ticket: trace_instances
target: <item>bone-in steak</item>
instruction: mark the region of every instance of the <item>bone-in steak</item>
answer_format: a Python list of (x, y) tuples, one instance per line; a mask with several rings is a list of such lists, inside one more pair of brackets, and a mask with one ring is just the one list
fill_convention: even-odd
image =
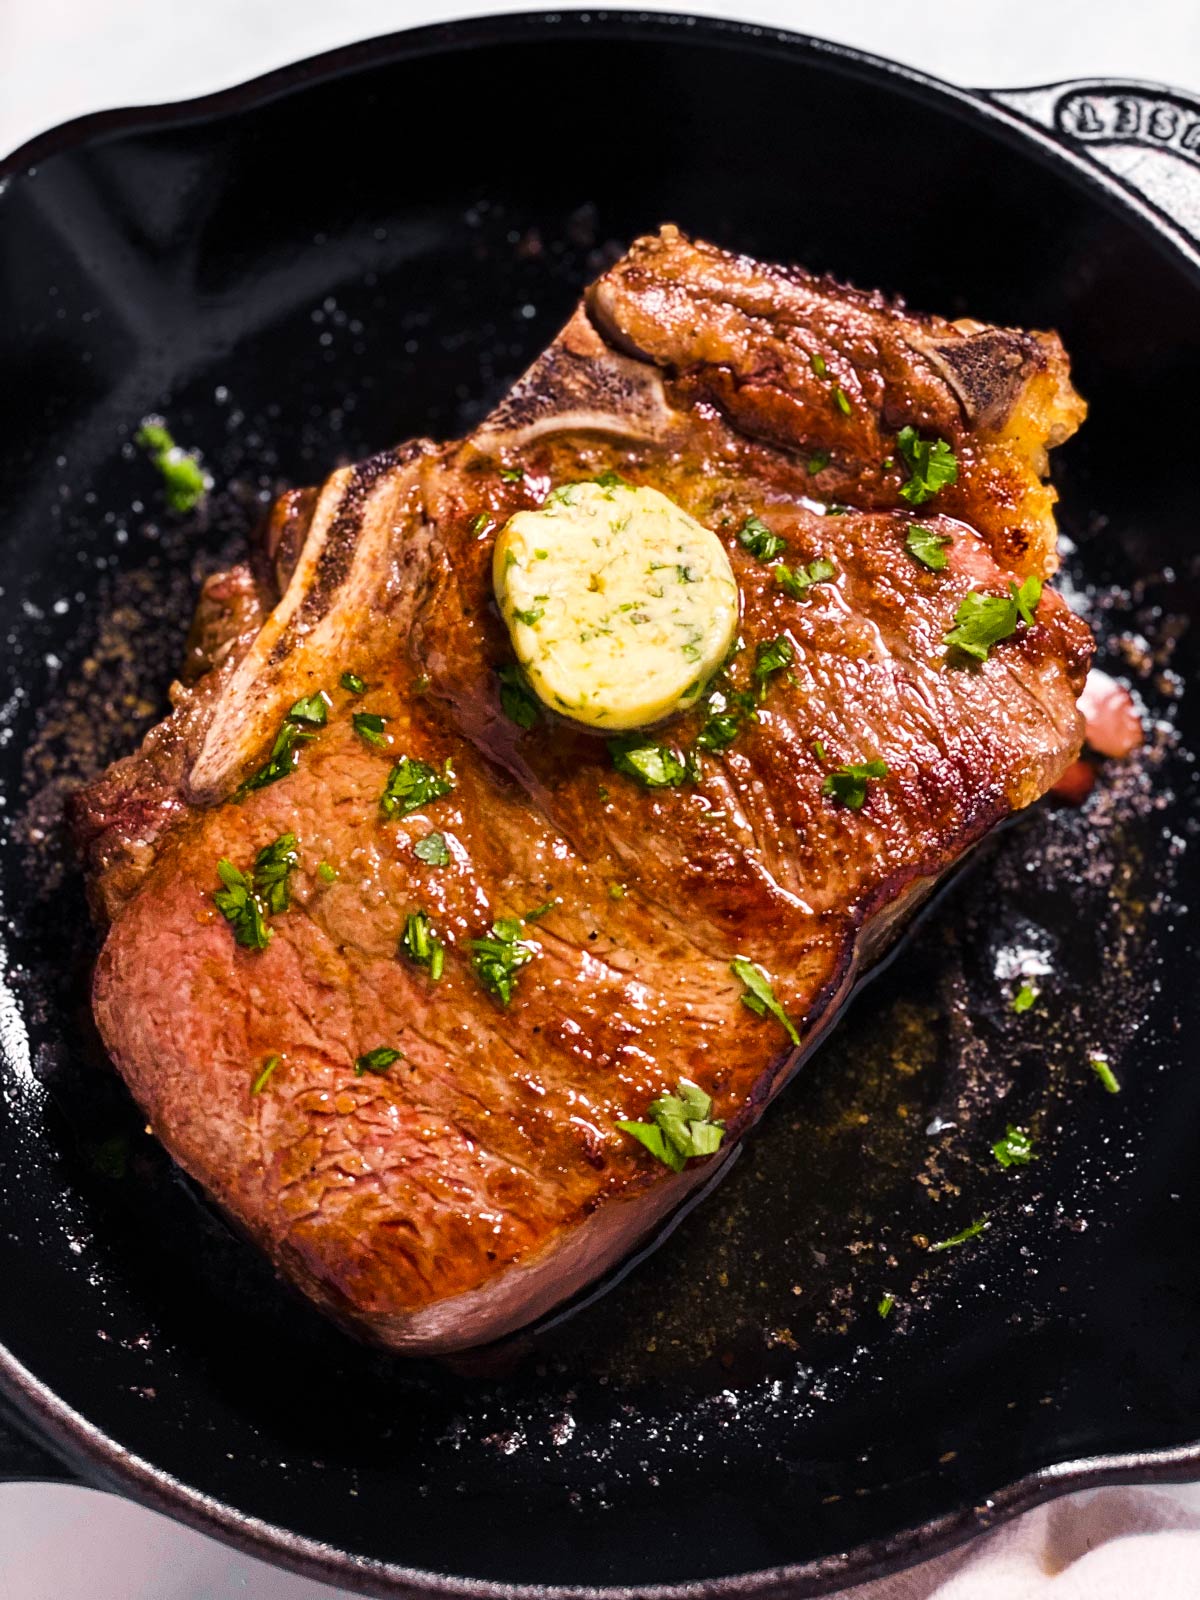
[[(346, 1325), (399, 1350), (452, 1350), (497, 1338), (571, 1295), (627, 1251), (734, 1147), (911, 907), (998, 820), (1042, 795), (1078, 753), (1090, 633), (1053, 591), (981, 662), (944, 643), (969, 589), (997, 596), (1055, 564), (1044, 449), (1072, 433), (1082, 414), (1056, 337), (915, 316), (896, 303), (691, 243), (670, 228), (639, 243), (594, 286), (562, 334), (475, 435), (449, 447), (417, 441), (281, 498), (249, 563), (206, 584), (173, 714), (72, 803), (98, 914), (109, 924), (95, 979), (94, 1010), (111, 1055), (164, 1145), (306, 1293)], [(723, 539), (742, 593), (742, 647), (723, 678), (724, 693), (650, 735), (690, 761), (676, 785), (648, 789), (615, 767), (604, 738), (501, 697), (512, 648), (491, 596), (490, 562), (497, 529), (565, 484), (610, 473), (661, 490)], [(674, 1172), (618, 1127), (684, 1078), (702, 1086), (726, 1130), (718, 1153)], [(265, 949), (242, 944), (213, 898), (222, 858), (248, 876), (258, 853), (287, 833), (296, 837), (289, 906), (265, 911)], [(476, 941), (533, 909), (508, 1005), (480, 979)], [(833, 576), (791, 589), (738, 536), (752, 516), (784, 541), (791, 571), (827, 560)], [(776, 1017), (748, 1009), (730, 962), (757, 962), (802, 1041), (796, 1050)], [(400, 946), (408, 917), (422, 910), (441, 949), (439, 979)], [(919, 502), (920, 446), (942, 440), (958, 474)], [(931, 531), (947, 565), (928, 567), (908, 549), (914, 522)], [(839, 767), (882, 762), (886, 774), (828, 792)], [(285, 721), (294, 704), (324, 690), (326, 722)], [(737, 731), (697, 747), (699, 728), (724, 705)], [(278, 780), (252, 786), (275, 750)], [(785, 657), (754, 675), (762, 645)]]

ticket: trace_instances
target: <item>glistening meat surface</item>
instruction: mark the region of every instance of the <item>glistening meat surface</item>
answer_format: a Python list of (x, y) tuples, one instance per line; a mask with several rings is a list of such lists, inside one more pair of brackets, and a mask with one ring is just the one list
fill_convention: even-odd
[[(943, 641), (969, 588), (996, 594), (1055, 563), (1043, 448), (1072, 432), (1081, 415), (1056, 338), (915, 317), (893, 303), (695, 245), (669, 229), (641, 242), (596, 285), (557, 341), (474, 436), (454, 446), (413, 443), (280, 499), (251, 562), (207, 584), (173, 714), (71, 807), (107, 935), (95, 976), (95, 1014), (112, 1057), (165, 1145), (304, 1291), (346, 1325), (399, 1350), (452, 1350), (488, 1341), (539, 1316), (619, 1259), (727, 1155), (831, 1018), (852, 982), (920, 898), (994, 823), (1046, 792), (1078, 753), (1090, 634), (1054, 592), (981, 664), (956, 656)], [(491, 596), (491, 549), (504, 520), (565, 484), (611, 472), (663, 491), (723, 539), (741, 589), (743, 647), (728, 670), (727, 688), (756, 698), (726, 750), (699, 752), (689, 782), (649, 791), (615, 769), (604, 740), (544, 713), (527, 728), (503, 712), (498, 674), (512, 650)], [(719, 1154), (674, 1174), (618, 1128), (684, 1076), (710, 1093), (727, 1130)], [(220, 858), (248, 872), (258, 851), (289, 832), (298, 840), (290, 908), (270, 917), (266, 949), (241, 948), (213, 900)], [(907, 425), (954, 447), (959, 479), (917, 510), (905, 503), (897, 434)], [(538, 908), (520, 932), (532, 950), (506, 1007), (478, 981), (468, 942)], [(238, 794), (265, 761), (291, 705), (321, 690), (331, 707), (282, 780)], [(737, 536), (750, 516), (784, 539), (789, 567), (828, 560), (835, 574), (793, 598)], [(392, 818), (380, 806), (393, 763), (406, 756), (453, 778), (450, 792)], [(802, 1042), (743, 1005), (733, 958), (759, 962)], [(425, 911), (446, 953), (439, 982), (397, 948), (408, 916)], [(841, 764), (885, 762), (857, 811), (823, 791)], [(929, 570), (905, 549), (913, 521), (947, 537), (945, 569)], [(650, 736), (694, 751), (704, 706)], [(757, 647), (784, 639), (791, 660), (755, 679)], [(354, 1071), (358, 1058), (383, 1046), (402, 1054), (381, 1073)], [(354, 730), (360, 712), (384, 718), (381, 745)], [(438, 865), (416, 849), (436, 829), (450, 859)], [(281, 1060), (259, 1093), (251, 1086), (271, 1055)], [(339, 686), (347, 670), (364, 680), (365, 694)]]

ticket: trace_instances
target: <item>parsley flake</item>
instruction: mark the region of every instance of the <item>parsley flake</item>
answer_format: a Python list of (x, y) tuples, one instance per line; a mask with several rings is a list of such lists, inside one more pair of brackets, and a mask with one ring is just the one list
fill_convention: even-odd
[(217, 869), (223, 888), (214, 892), (212, 898), (220, 913), (232, 927), (236, 943), (246, 948), (264, 950), (273, 935), (266, 921), (266, 911), (263, 901), (255, 894), (251, 880), (226, 858), (220, 858)]
[(339, 681), (342, 688), (353, 695), (360, 696), (367, 692), (367, 684), (360, 676), (351, 671), (345, 671)]
[(253, 886), (256, 893), (263, 901), (267, 910), (273, 915), (286, 911), (290, 905), (290, 877), (299, 863), (296, 834), (289, 832), (280, 835), (271, 843), (260, 850), (255, 859), (253, 874)]
[(295, 769), (299, 761), (300, 747), (315, 736), (304, 731), (299, 722), (288, 717), (282, 724), (274, 742), (265, 765), (243, 782), (236, 793), (238, 798), (289, 776)]
[(810, 364), (813, 372), (819, 378), (824, 378), (827, 373), (827, 366), (824, 357), (818, 352), (814, 352), (810, 358)]
[(690, 777), (687, 763), (677, 750), (672, 747), (640, 743), (635, 740), (609, 740), (608, 747), (615, 769), (646, 788), (678, 788)]
[(433, 866), (444, 866), (450, 863), (451, 855), (446, 843), (444, 835), (438, 831), (432, 831), (414, 844), (414, 854), (425, 864)]
[(880, 1318), (885, 1319), (891, 1314), (895, 1304), (895, 1297), (890, 1293), (885, 1293), (878, 1302), (876, 1309)]
[(316, 868), (317, 874), (321, 881), (327, 884), (333, 883), (337, 879), (338, 875), (337, 871), (331, 864), (323, 860), (318, 863)]
[(1100, 1054), (1096, 1054), (1089, 1058), (1089, 1065), (1106, 1091), (1114, 1095), (1121, 1092), (1121, 1085), (1112, 1070), (1106, 1057)]
[(680, 1078), (674, 1094), (664, 1094), (650, 1104), (647, 1121), (620, 1120), (615, 1123), (615, 1127), (636, 1139), (658, 1160), (675, 1172), (681, 1171), (688, 1159), (710, 1155), (718, 1151), (724, 1136), (724, 1122), (712, 1120), (712, 1098), (691, 1080)]
[(852, 412), (852, 404), (844, 389), (836, 385), (833, 391), (833, 399), (839, 411), (845, 416), (850, 416)]
[(386, 741), (384, 732), (387, 720), (382, 715), (366, 712), (357, 712), (352, 715), (353, 730), (367, 743), (377, 747), (385, 747)]
[(919, 524), (913, 524), (908, 529), (905, 542), (905, 549), (914, 559), (931, 571), (943, 571), (949, 563), (945, 548), (953, 543), (949, 535), (940, 534), (933, 529)]
[(251, 1095), (258, 1095), (263, 1091), (271, 1077), (280, 1064), (282, 1059), (279, 1054), (272, 1054), (267, 1057), (262, 1068), (253, 1080), (250, 1091)]
[(404, 756), (392, 768), (380, 803), (384, 817), (391, 819), (409, 814), (451, 793), (455, 785), (452, 763), (448, 758), (441, 774), (432, 766), (418, 759)]
[(525, 476), (524, 471), (521, 467), (501, 469), (499, 475), (502, 482), (509, 483), (523, 482)]
[(885, 778), (889, 770), (887, 765), (881, 758), (865, 763), (846, 763), (827, 776), (822, 785), (821, 794), (852, 810), (860, 810), (866, 801), (868, 780)]
[(320, 727), (326, 725), (328, 712), (331, 702), (323, 690), (300, 698), (292, 705), (287, 714), (287, 721)]
[(357, 1057), (354, 1068), (355, 1076), (360, 1077), (365, 1074), (384, 1075), (397, 1060), (403, 1059), (403, 1052), (386, 1046), (379, 1046)]
[(428, 968), (431, 981), (437, 982), (443, 974), (445, 953), (444, 946), (434, 931), (429, 917), (422, 909), (407, 916), (400, 943), (402, 951), (414, 964)]
[(160, 421), (146, 420), (135, 435), (135, 443), (149, 454), (151, 461), (162, 477), (164, 497), (170, 510), (182, 513), (194, 510), (212, 484), (195, 455), (184, 451), (177, 445), (168, 429)]
[(793, 663), (795, 656), (794, 648), (786, 636), (778, 636), (773, 641), (760, 641), (756, 648), (756, 658), (752, 675), (759, 685), (759, 700), (765, 699), (768, 681), (771, 676)]
[(1017, 1014), (1022, 1014), (1031, 1009), (1037, 999), (1038, 991), (1029, 984), (1023, 984), (1014, 996), (1011, 1003), (1011, 1010)]
[(986, 1218), (975, 1221), (958, 1233), (940, 1241), (931, 1244), (927, 1247), (931, 1253), (939, 1252), (958, 1246), (979, 1235), (990, 1226), (990, 1220)]
[(955, 626), (944, 635), (945, 643), (981, 661), (986, 661), (993, 646), (1012, 635), (1021, 621), (1032, 626), (1042, 591), (1041, 579), (1031, 575), (1019, 587), (1010, 581), (1008, 596), (994, 596), (971, 590), (965, 595), (955, 614)]
[(992, 1145), (993, 1154), (1002, 1167), (1007, 1168), (1017, 1165), (1026, 1165), (1037, 1158), (1033, 1150), (1031, 1137), (1024, 1129), (1009, 1125), (1004, 1136)]
[(832, 562), (825, 558), (817, 558), (806, 567), (800, 565), (794, 569), (780, 563), (774, 567), (774, 583), (791, 597), (799, 600), (805, 598), (813, 585), (833, 579), (836, 570)]
[(538, 607), (530, 609), (524, 609), (514, 608), (512, 614), (516, 620), (531, 628), (539, 621), (544, 614), (544, 608)]
[(738, 543), (760, 562), (769, 563), (777, 559), (787, 548), (786, 540), (771, 531), (759, 517), (753, 514), (747, 517), (737, 536)]
[(740, 996), (743, 1005), (760, 1016), (771, 1016), (781, 1025), (794, 1045), (799, 1045), (800, 1039), (796, 1028), (776, 998), (773, 988), (762, 968), (752, 961), (739, 957), (730, 962), (730, 971), (745, 986), (746, 992)]
[(900, 496), (912, 505), (922, 504), (933, 498), (943, 488), (956, 483), (958, 476), (958, 463), (949, 444), (944, 439), (922, 440), (915, 428), (910, 425), (902, 429), (897, 437), (897, 447), (909, 470), (910, 477), (899, 489)]
[(540, 710), (536, 697), (529, 687), (520, 667), (514, 664), (506, 664), (497, 670), (501, 708), (508, 719), (516, 725), (527, 730), (535, 726), (540, 719)]
[(482, 987), (507, 1007), (511, 1001), (517, 972), (531, 961), (536, 953), (536, 947), (520, 939), (521, 921), (515, 918), (501, 918), (492, 924), (491, 937), (467, 941), (473, 968)]
[(829, 466), (831, 459), (829, 453), (822, 451), (817, 451), (810, 456), (806, 464), (806, 469), (809, 476), (817, 475)]

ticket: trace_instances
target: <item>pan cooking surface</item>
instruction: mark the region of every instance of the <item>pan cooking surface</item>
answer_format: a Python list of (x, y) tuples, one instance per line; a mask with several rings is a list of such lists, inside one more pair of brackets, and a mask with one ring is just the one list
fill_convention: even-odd
[[(1199, 1434), (1195, 937), (1186, 918), (1195, 845), (1193, 662), (1197, 287), (1095, 197), (947, 108), (799, 47), (772, 55), (659, 26), (631, 41), (601, 36), (390, 60), (264, 103), (102, 137), (50, 157), (0, 197), (6, 462), (0, 687), (6, 983), (0, 1015), (0, 1335), (18, 1362), (111, 1440), (200, 1495), (351, 1555), (445, 1575), (519, 1583), (647, 1585), (822, 1561), (807, 1593), (833, 1577), (837, 1552), (925, 1538), (956, 1517), (986, 1521), (1002, 1486), (1056, 1462), (1181, 1447)], [(58, 819), (64, 791), (122, 752), (162, 713), (200, 576), (236, 553), (270, 493), (417, 432), (449, 437), (474, 423), (556, 330), (581, 287), (637, 233), (666, 220), (731, 246), (905, 292), (917, 306), (1061, 330), (1093, 415), (1058, 463), (1067, 547), (1064, 583), (1100, 633), (1099, 664), (1133, 683), (1146, 713), (1147, 749), (1129, 764), (1106, 766), (1082, 810), (1044, 804), (989, 841), (749, 1139), (729, 1178), (608, 1294), (548, 1330), (454, 1365), (399, 1361), (357, 1347), (291, 1294), (170, 1167), (102, 1055), (88, 1014), (87, 973), (96, 945)], [(202, 451), (220, 489), (199, 520), (166, 514), (153, 471), (128, 442), (149, 411)], [(1037, 1161), (1004, 1170), (990, 1149), (1011, 1122), (1033, 1131)], [(631, 110), (626, 123), (581, 114), (601, 86), (619, 80)], [(496, 137), (484, 110), (536, 105), (536, 126)], [(1110, 1096), (1088, 1064), (1100, 1052), (1123, 1087)], [(928, 1248), (979, 1221), (986, 1228), (957, 1248)], [(1024, 977), (1039, 989), (1031, 1011), (1011, 1009)]]

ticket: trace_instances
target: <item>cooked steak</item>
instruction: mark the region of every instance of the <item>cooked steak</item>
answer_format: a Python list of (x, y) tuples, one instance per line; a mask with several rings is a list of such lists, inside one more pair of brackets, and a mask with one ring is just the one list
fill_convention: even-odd
[[(1071, 433), (1082, 415), (1057, 338), (915, 316), (895, 302), (693, 244), (669, 228), (637, 245), (595, 285), (558, 339), (472, 437), (447, 447), (417, 441), (279, 499), (250, 562), (206, 584), (171, 716), (72, 803), (105, 941), (95, 977), (94, 1010), (108, 1050), (161, 1140), (297, 1285), (346, 1326), (399, 1351), (449, 1351), (497, 1338), (574, 1294), (646, 1235), (751, 1127), (911, 908), (997, 821), (1040, 796), (1078, 754), (1089, 631), (1037, 577), (1055, 565), (1044, 449)], [(722, 539), (741, 590), (741, 647), (693, 708), (645, 735), (642, 758), (540, 707), (514, 671), (510, 636), (492, 598), (492, 548), (506, 519), (580, 480), (616, 481), (657, 488)], [(656, 1125), (650, 1106), (688, 1080), (715, 1153), (665, 1161), (618, 1123)], [(1003, 637), (974, 655), (947, 642), (969, 593), (1011, 605)]]

